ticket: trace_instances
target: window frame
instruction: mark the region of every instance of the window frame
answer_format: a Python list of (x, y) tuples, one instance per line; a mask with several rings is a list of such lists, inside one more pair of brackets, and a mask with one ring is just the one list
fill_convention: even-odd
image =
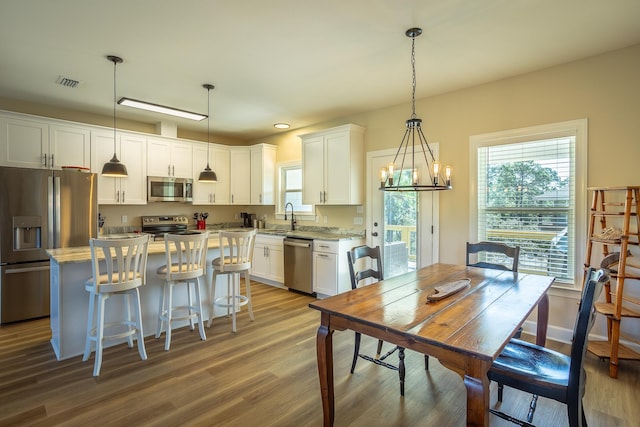
[[(297, 161), (281, 162), (276, 165), (277, 177), (277, 202), (275, 215), (276, 219), (284, 219), (285, 212), (284, 211), (284, 198), (285, 194), (284, 185), (284, 174), (286, 170), (297, 168), (303, 169), (301, 160)], [(311, 221), (316, 219), (315, 205), (311, 205), (312, 208), (311, 212), (293, 211), (297, 221), (298, 220)]]
[(575, 208), (574, 228), (573, 232), (575, 237), (574, 258), (574, 283), (555, 281), (553, 287), (574, 290), (579, 290), (582, 286), (583, 268), (585, 256), (587, 227), (587, 179), (588, 119), (580, 119), (496, 132), (469, 136), (470, 174), (469, 178), (470, 190), (469, 241), (478, 241), (478, 149), (486, 147), (572, 136), (575, 137), (575, 155), (574, 159), (575, 171), (574, 178)]

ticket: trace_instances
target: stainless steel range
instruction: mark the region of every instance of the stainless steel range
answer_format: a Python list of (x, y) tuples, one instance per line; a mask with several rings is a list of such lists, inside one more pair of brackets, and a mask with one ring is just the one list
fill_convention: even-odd
[(188, 228), (189, 220), (186, 216), (179, 215), (175, 216), (142, 216), (142, 232), (153, 235), (153, 240), (164, 240), (164, 233), (178, 233), (185, 234), (189, 232)]

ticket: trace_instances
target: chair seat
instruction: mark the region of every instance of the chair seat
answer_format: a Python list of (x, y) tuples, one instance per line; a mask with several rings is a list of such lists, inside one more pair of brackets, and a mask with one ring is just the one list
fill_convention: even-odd
[(522, 380), (533, 385), (542, 384), (548, 388), (556, 388), (565, 390), (568, 385), (570, 362), (570, 357), (547, 348), (541, 347), (531, 343), (516, 339), (512, 339), (503, 350), (492, 366), (491, 378), (496, 377), (495, 381), (500, 382), (498, 378), (503, 375), (513, 378), (517, 376), (522, 376)]
[(219, 273), (230, 272), (235, 272), (247, 270), (251, 268), (251, 262), (238, 263), (234, 263), (231, 257), (224, 257), (224, 265), (221, 264), (221, 258), (217, 258), (213, 259), (212, 264), (213, 268)]
[(89, 278), (85, 283), (85, 290), (99, 293), (122, 292), (141, 286), (142, 284), (143, 276), (137, 272), (130, 272), (124, 276), (126, 277), (121, 278), (118, 273), (111, 274), (111, 279), (108, 274), (103, 274), (99, 276), (97, 285), (97, 287), (93, 277)]

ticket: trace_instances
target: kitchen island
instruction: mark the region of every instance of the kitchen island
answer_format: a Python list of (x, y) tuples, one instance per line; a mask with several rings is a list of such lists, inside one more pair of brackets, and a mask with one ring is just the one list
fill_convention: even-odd
[[(47, 251), (51, 261), (50, 284), (50, 305), (51, 343), (57, 359), (61, 360), (84, 354), (84, 350), (88, 312), (89, 295), (84, 286), (86, 280), (92, 276), (90, 246), (83, 247), (52, 249)], [(156, 330), (160, 298), (163, 282), (156, 274), (157, 267), (166, 264), (164, 241), (153, 241), (149, 243), (147, 267), (147, 281), (140, 291), (144, 336), (154, 335)], [(217, 234), (213, 233), (209, 236), (207, 259), (207, 273), (204, 281), (203, 316), (206, 321), (211, 314), (208, 309), (209, 304), (208, 291), (211, 274), (211, 260), (219, 256), (219, 242)], [(107, 310), (105, 321), (109, 322), (111, 318), (121, 318), (123, 314), (121, 307), (116, 303)], [(226, 294), (226, 279), (220, 276), (216, 285), (221, 294)], [(186, 295), (179, 291), (174, 298), (176, 305), (186, 305)], [(106, 346), (117, 345), (125, 340), (107, 342)], [(226, 310), (221, 309), (213, 315), (218, 316), (226, 315)], [(186, 326), (188, 321), (177, 323), (174, 327)]]

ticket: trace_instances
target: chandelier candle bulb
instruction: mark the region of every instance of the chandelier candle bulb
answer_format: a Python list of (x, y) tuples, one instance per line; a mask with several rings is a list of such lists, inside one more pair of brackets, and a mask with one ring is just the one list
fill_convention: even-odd
[(417, 185), (419, 181), (418, 173), (417, 169), (413, 169), (412, 177), (413, 183), (413, 185)]
[(450, 187), (451, 185), (451, 184), (452, 167), (449, 165), (446, 166), (445, 167), (445, 171), (446, 185)]

